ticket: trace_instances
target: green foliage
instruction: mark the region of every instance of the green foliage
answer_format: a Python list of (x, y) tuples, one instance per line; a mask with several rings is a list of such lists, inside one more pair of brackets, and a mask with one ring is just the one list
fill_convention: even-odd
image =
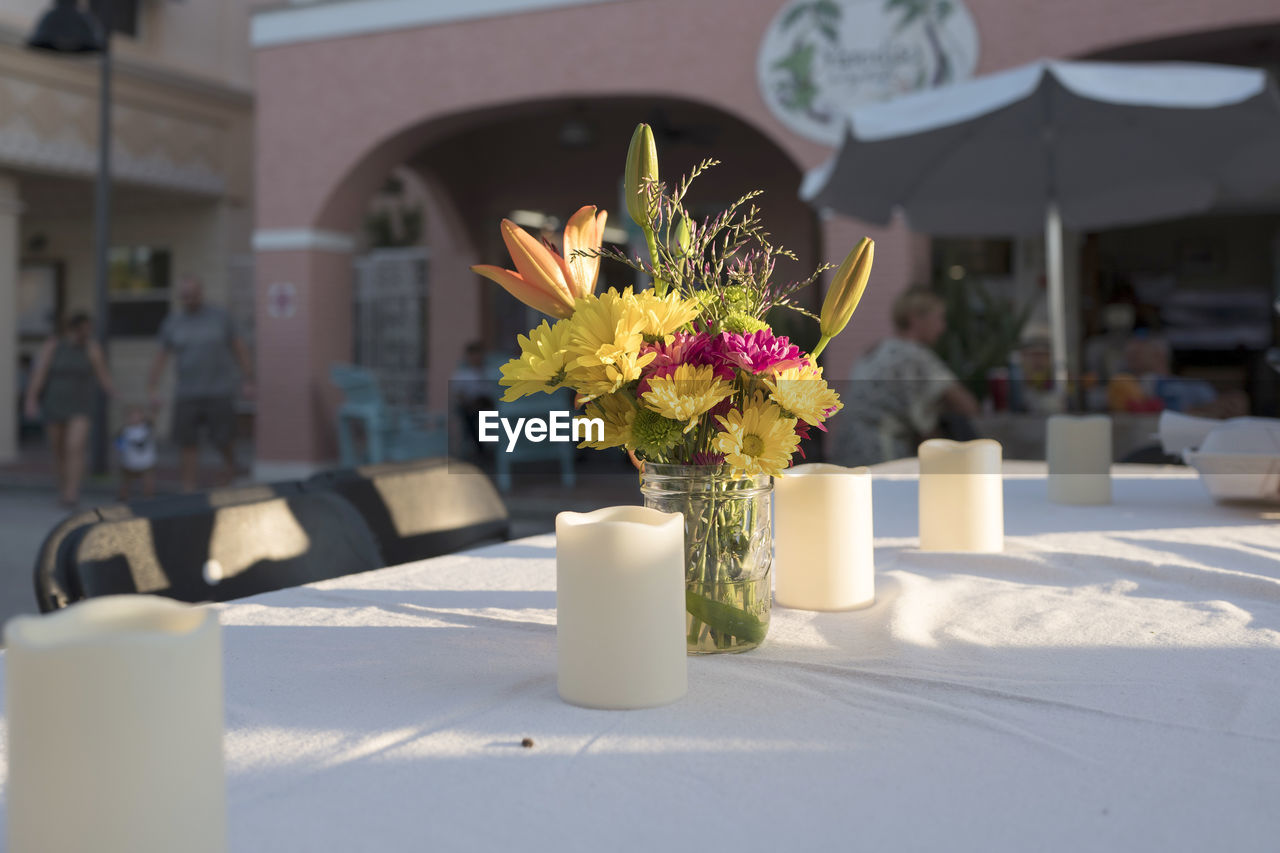
[(811, 112), (819, 91), (814, 75), (817, 42), (824, 40), (833, 45), (839, 40), (838, 24), (841, 16), (841, 8), (831, 0), (811, 0), (794, 4), (783, 17), (781, 27), (783, 31), (792, 33), (793, 41), (789, 54), (773, 64), (773, 70), (784, 72), (786, 76), (779, 84), (777, 94), (781, 102), (790, 109)]
[(977, 281), (970, 279), (954, 280), (946, 279), (938, 287), (946, 303), (947, 329), (934, 348), (970, 391), (980, 398), (985, 397), (987, 388), (986, 377), (990, 369), (1008, 365), (1011, 353), (1017, 346), (1032, 308), (1030, 304), (1018, 306), (1008, 299), (996, 295)]
[(683, 424), (664, 417), (645, 407), (639, 407), (632, 426), (633, 435), (640, 455), (647, 459), (662, 459), (682, 438)]
[(798, 79), (811, 80), (813, 73), (813, 66), (817, 48), (811, 44), (797, 43), (787, 55), (773, 64), (772, 68), (788, 72)]
[(670, 192), (664, 183), (647, 179), (643, 182), (644, 210), (640, 221), (647, 234), (653, 234), (649, 262), (612, 247), (579, 251), (584, 255), (612, 259), (650, 276), (659, 295), (672, 291), (703, 306), (700, 319), (718, 328), (727, 320), (732, 327), (752, 328), (751, 320), (763, 321), (770, 311), (783, 308), (811, 317), (795, 298), (797, 292), (810, 285), (831, 265), (824, 265), (802, 280), (781, 283), (774, 277), (778, 259), (798, 260), (794, 252), (772, 243), (753, 201), (762, 193), (758, 190), (747, 192), (714, 217), (695, 220), (683, 202), (695, 178), (719, 162), (709, 158), (698, 164)]
[(918, 20), (932, 20), (938, 22), (944, 21), (953, 12), (953, 7), (949, 0), (886, 0), (883, 8), (885, 12), (896, 11), (902, 15), (894, 31), (900, 32)]
[(795, 4), (784, 17), (781, 25), (783, 30), (789, 30), (806, 19), (810, 25), (822, 32), (824, 36), (834, 42), (837, 37), (836, 25), (841, 16), (841, 7), (831, 0), (812, 0), (812, 2), (803, 2)]

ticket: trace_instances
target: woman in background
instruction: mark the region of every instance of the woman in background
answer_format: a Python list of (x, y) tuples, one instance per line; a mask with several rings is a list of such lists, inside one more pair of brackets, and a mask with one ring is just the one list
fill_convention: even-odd
[(938, 433), (940, 417), (944, 412), (970, 418), (979, 414), (979, 404), (932, 348), (946, 329), (945, 302), (928, 287), (914, 286), (897, 296), (891, 312), (896, 334), (882, 341), (854, 365), (847, 388), (842, 393), (844, 404), (833, 455), (841, 465), (867, 465), (915, 455), (919, 442)]
[(50, 336), (40, 351), (26, 395), (25, 408), (29, 417), (42, 416), (53, 453), (55, 474), (61, 503), (68, 508), (77, 506), (85, 465), (85, 455), (96, 391), (99, 385), (110, 397), (114, 391), (102, 350), (91, 334), (91, 322), (87, 314), (77, 313), (68, 320), (61, 335)]

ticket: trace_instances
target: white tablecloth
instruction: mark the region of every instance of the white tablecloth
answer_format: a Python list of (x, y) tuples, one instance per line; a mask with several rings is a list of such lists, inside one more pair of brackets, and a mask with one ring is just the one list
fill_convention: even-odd
[(917, 552), (914, 476), (885, 474), (874, 485), (879, 600), (861, 612), (820, 614), (776, 608), (767, 644), (749, 655), (691, 658), (688, 698), (667, 708), (630, 712), (589, 711), (561, 703), (555, 689), (554, 538), (547, 536), (265, 595), (223, 606), (231, 851), (570, 850), (955, 850), (1274, 850), (1280, 847), (1280, 529), (1274, 509), (1213, 506), (1198, 481), (1181, 476), (1116, 479), (1114, 506), (1091, 508), (1049, 506), (1042, 477), (1009, 478), (1006, 483), (1007, 553), (985, 556)]

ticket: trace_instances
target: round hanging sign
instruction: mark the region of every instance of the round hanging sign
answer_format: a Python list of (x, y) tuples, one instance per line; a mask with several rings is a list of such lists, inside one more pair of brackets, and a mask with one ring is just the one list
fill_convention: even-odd
[(792, 0), (784, 5), (764, 35), (757, 61), (758, 82), (763, 96), (770, 109), (791, 129), (808, 138), (831, 145), (840, 143), (844, 129), (844, 116), (851, 107), (927, 88), (942, 86), (971, 76), (978, 62), (978, 34), (973, 18), (961, 0)]

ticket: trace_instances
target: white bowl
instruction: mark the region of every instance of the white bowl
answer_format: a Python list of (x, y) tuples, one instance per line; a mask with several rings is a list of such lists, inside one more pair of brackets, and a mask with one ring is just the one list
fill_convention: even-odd
[[(1280, 418), (1240, 417), (1224, 420), (1191, 416), (1165, 410), (1159, 417), (1158, 436), (1166, 453), (1177, 454), (1185, 450), (1196, 449), (1212, 452), (1251, 452), (1280, 453)], [(1216, 431), (1244, 429), (1244, 433), (1220, 435), (1216, 440), (1224, 443), (1220, 446), (1206, 446), (1209, 436)]]
[(1198, 449), (1201, 453), (1216, 454), (1280, 455), (1280, 421), (1242, 420), (1236, 421), (1228, 421), (1210, 431)]
[(1280, 503), (1280, 453), (1259, 454), (1251, 453), (1220, 453), (1187, 451), (1183, 454), (1186, 462), (1196, 469), (1214, 499), (1220, 501), (1263, 501)]

